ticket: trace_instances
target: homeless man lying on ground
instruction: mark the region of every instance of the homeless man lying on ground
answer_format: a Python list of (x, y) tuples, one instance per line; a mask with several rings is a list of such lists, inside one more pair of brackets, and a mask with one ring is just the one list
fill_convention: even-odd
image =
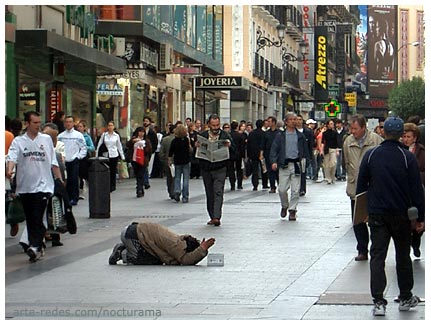
[(208, 249), (215, 244), (215, 238), (199, 241), (190, 235), (178, 235), (161, 225), (154, 223), (138, 223), (134, 222), (123, 230), (121, 234), (121, 243), (116, 244), (109, 259), (109, 265), (116, 265), (120, 259), (126, 264), (141, 265), (158, 265), (162, 264), (171, 265), (195, 265), (208, 255)]

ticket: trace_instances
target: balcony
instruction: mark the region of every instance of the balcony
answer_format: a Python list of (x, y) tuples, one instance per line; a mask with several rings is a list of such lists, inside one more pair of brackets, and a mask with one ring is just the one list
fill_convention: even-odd
[(286, 34), (287, 34), (295, 40), (298, 41), (302, 40), (303, 36), (302, 14), (298, 11), (296, 7), (292, 5), (288, 5), (290, 6), (286, 6), (286, 20), (284, 24), (286, 25)]

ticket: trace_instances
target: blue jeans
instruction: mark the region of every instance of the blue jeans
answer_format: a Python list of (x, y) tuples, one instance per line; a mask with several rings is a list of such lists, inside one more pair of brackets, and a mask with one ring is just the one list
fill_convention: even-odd
[(336, 177), (339, 178), (344, 178), (346, 177), (346, 173), (343, 167), (342, 166), (342, 157), (343, 153), (341, 149), (339, 151), (339, 155), (337, 157), (336, 173)]
[[(189, 185), (190, 173), (190, 169), (191, 163), (186, 163), (188, 164), (180, 165), (175, 165), (175, 171), (174, 188), (174, 192), (179, 195), (182, 191), (182, 198), (184, 199), (188, 199), (189, 197)], [(181, 191), (181, 177), (182, 175), (183, 182)]]

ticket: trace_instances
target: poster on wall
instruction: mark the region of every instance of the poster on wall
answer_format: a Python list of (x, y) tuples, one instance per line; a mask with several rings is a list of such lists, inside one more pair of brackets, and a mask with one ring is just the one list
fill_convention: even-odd
[(387, 98), (389, 91), (396, 85), (396, 70), (397, 40), (396, 34), (397, 28), (396, 24), (397, 18), (397, 10), (395, 5), (383, 5), (381, 6), (368, 6), (368, 87), (371, 97)]
[(356, 32), (356, 54), (358, 55), (360, 62), (360, 71), (355, 76), (356, 81), (361, 84), (361, 88), (366, 90), (368, 86), (367, 75), (367, 67), (368, 61), (367, 63), (368, 49), (368, 35), (367, 31), (368, 31), (367, 25), (368, 17), (367, 5), (359, 5), (360, 17), (360, 23), (357, 27)]
[(197, 21), (196, 20), (197, 32), (197, 42), (196, 49), (203, 52), (206, 52), (207, 37), (206, 34), (206, 6), (197, 6), (196, 12), (197, 11), (196, 17)]

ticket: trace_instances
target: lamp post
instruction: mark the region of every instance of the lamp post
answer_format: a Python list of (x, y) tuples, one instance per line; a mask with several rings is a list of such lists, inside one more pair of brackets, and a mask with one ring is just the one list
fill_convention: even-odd
[(280, 24), (276, 26), (278, 39), (277, 41), (271, 40), (268, 38), (262, 35), (262, 32), (259, 28), (256, 32), (258, 38), (257, 39), (257, 48), (256, 52), (265, 47), (270, 47), (272, 46), (277, 47), (281, 47), (283, 42), (286, 28), (286, 26), (282, 24)]
[(309, 53), (307, 51), (308, 47), (308, 43), (304, 40), (303, 40), (299, 43), (300, 51), (302, 58), (299, 58), (294, 55), (291, 53), (287, 52), (287, 49), (284, 47), (282, 47), (282, 59), (284, 63), (297, 61), (299, 62), (307, 60), (309, 60), (304, 57)]

